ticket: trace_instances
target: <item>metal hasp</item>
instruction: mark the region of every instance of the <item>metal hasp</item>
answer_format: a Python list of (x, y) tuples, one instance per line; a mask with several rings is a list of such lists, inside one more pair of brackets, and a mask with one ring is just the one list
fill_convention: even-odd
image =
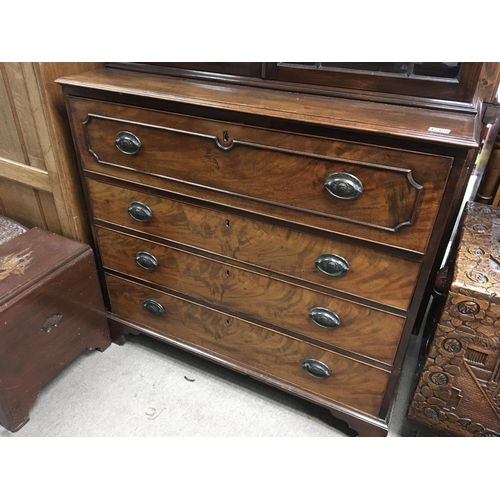
[(318, 360), (312, 359), (307, 359), (303, 361), (302, 366), (307, 373), (312, 376), (316, 378), (325, 379), (331, 376), (331, 372), (328, 366), (324, 363)]
[(339, 277), (345, 275), (349, 270), (349, 264), (345, 258), (336, 254), (321, 254), (316, 258), (315, 264), (318, 270), (325, 274), (329, 276), (335, 277)]
[(323, 328), (332, 329), (337, 328), (340, 324), (340, 319), (338, 315), (334, 312), (328, 309), (320, 307), (316, 307), (311, 309), (309, 315), (312, 321), (317, 325)]
[(135, 260), (138, 265), (142, 268), (149, 271), (154, 271), (158, 266), (158, 260), (153, 255), (145, 251), (141, 251), (136, 254)]
[(128, 208), (128, 212), (131, 217), (137, 221), (142, 222), (147, 222), (151, 220), (153, 216), (152, 210), (145, 204), (141, 202), (131, 202)]
[(347, 200), (355, 199), (360, 196), (363, 190), (363, 186), (360, 180), (355, 176), (346, 172), (337, 172), (328, 176), (324, 185), (329, 194), (337, 198)]
[(150, 313), (156, 316), (158, 316), (164, 313), (164, 309), (162, 305), (155, 301), (151, 299), (145, 299), (143, 303), (143, 307), (147, 309)]
[(141, 147), (141, 142), (138, 137), (134, 134), (128, 131), (122, 131), (117, 134), (115, 141), (115, 145), (119, 151), (125, 154), (132, 155), (137, 154)]

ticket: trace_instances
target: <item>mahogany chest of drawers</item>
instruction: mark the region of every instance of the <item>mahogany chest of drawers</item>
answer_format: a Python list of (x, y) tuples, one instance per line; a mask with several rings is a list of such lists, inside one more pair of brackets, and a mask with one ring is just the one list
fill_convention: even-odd
[[(429, 290), (429, 280), (443, 251), (463, 193), (477, 147), (475, 118), (448, 112), (317, 96), (105, 69), (58, 80), (63, 86), (86, 196), (113, 334), (142, 332), (190, 351), (326, 407), (362, 435), (386, 435), (408, 339), (418, 322)], [(428, 132), (432, 127), (448, 128), (449, 136)]]
[(86, 349), (96, 349), (105, 350), (111, 343), (93, 252), (89, 246), (38, 228), (33, 228), (0, 245), (0, 424), (12, 432), (19, 430), (29, 419), (29, 411), (43, 386), (58, 374)]
[(452, 268), (449, 289), (432, 338), (408, 413), (409, 419), (440, 433), (455, 436), (500, 436), (500, 223), (500, 208), (473, 202), (469, 202), (465, 209), (457, 251)]

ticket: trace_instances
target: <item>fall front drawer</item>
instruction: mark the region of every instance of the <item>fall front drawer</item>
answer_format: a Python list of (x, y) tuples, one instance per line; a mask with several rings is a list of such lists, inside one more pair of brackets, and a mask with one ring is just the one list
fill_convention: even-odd
[(371, 415), (377, 415), (389, 377), (387, 372), (320, 348), (232, 316), (193, 303), (108, 274), (107, 281), (113, 313), (157, 332), (166, 337), (172, 337), (216, 354), (242, 364), (269, 376), (277, 378), (288, 384), (339, 404), (355, 408)]
[(82, 157), (85, 169), (117, 175), (110, 167), (121, 169), (121, 175), (128, 178), (136, 171), (151, 177), (145, 181), (186, 195), (193, 189), (210, 201), (216, 201), (221, 194), (234, 206), (248, 202), (253, 203), (262, 214), (287, 213), (292, 220), (302, 217), (313, 221), (316, 227), (332, 231), (339, 230), (365, 237), (375, 230), (374, 239), (421, 251), (425, 249), (452, 162), (451, 158), (392, 150), (279, 132), (222, 122), (110, 104), (71, 99), (70, 106), (84, 118), (77, 128), (82, 135)]
[(349, 301), (337, 298), (274, 278), (211, 259), (201, 257), (191, 253), (97, 227), (101, 257), (105, 268), (127, 274), (164, 287), (216, 307), (259, 320), (296, 333), (391, 364), (397, 348), (404, 323), (403, 317), (387, 313)]
[[(350, 294), (404, 310), (408, 307), (420, 268), (420, 263), (397, 257), (381, 252), (329, 238), (310, 235), (261, 221), (195, 205), (87, 179), (95, 219), (109, 222), (151, 235), (157, 236), (267, 269), (288, 276), (315, 283), (332, 290), (339, 290)], [(387, 286), (387, 276), (391, 278), (391, 286)]]

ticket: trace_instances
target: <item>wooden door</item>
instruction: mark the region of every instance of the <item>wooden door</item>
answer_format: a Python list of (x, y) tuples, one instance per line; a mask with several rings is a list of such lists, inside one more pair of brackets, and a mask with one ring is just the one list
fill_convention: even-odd
[(81, 241), (88, 241), (88, 225), (76, 165), (61, 89), (54, 81), (58, 76), (79, 73), (103, 66), (103, 63), (55, 63), (9, 62), (0, 64), (0, 214), (5, 215), (30, 228), (36, 226)]

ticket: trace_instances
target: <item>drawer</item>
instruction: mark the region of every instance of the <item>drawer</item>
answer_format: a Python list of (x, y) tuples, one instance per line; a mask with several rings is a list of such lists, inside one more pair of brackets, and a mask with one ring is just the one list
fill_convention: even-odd
[[(113, 313), (139, 325), (156, 331), (165, 336), (174, 338), (201, 348), (212, 357), (228, 359), (252, 368), (260, 373), (277, 379), (335, 403), (348, 406), (374, 416), (378, 414), (389, 377), (389, 373), (287, 336), (251, 323), (134, 283), (108, 274), (107, 279)], [(330, 376), (325, 379), (316, 378), (303, 369), (304, 362), (311, 359), (322, 363), (330, 369)], [(156, 301), (164, 309), (158, 316), (149, 311), (143, 306), (145, 300)]]
[(71, 100), (70, 106), (86, 116), (81, 131), (81, 155), (84, 168), (130, 178), (134, 171), (155, 176), (146, 182), (181, 193), (194, 195), (211, 201), (222, 200), (236, 207), (246, 204), (263, 214), (281, 214), (285, 217), (324, 229), (350, 233), (349, 228), (356, 227), (355, 235), (386, 241), (394, 245), (421, 250), (425, 249), (452, 163), (452, 158), (398, 151), (293, 134), (174, 114), (156, 112), (105, 103)]
[[(420, 268), (420, 263), (392, 256), (385, 253), (338, 241), (333, 238), (321, 238), (260, 221), (194, 205), (115, 186), (87, 179), (95, 218), (198, 248), (326, 287), (332, 290), (338, 290), (404, 310), (408, 308)], [(129, 215), (128, 208), (133, 201), (143, 203), (151, 210), (152, 218), (145, 222), (139, 222)], [(317, 264), (335, 275), (323, 273), (315, 263), (322, 255), (338, 265)], [(391, 286), (387, 286), (387, 276), (391, 277)], [(347, 262), (348, 271), (341, 275)]]
[(106, 268), (127, 274), (162, 286), (205, 303), (273, 325), (389, 364), (393, 362), (404, 323), (404, 318), (299, 286), (211, 259), (204, 258), (194, 254), (101, 228), (97, 228), (100, 251), (103, 264)]

